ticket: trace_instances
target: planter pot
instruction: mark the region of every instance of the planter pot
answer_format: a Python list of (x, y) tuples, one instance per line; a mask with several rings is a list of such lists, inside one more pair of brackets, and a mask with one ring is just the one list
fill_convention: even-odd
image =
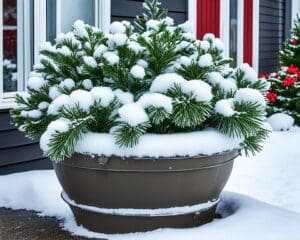
[(193, 227), (209, 222), (213, 219), (219, 196), (230, 175), (233, 165), (233, 161), (239, 154), (238, 150), (234, 150), (209, 156), (165, 158), (148, 158), (92, 157), (80, 154), (75, 154), (70, 158), (61, 163), (54, 163), (54, 168), (58, 178), (64, 190), (62, 197), (70, 206), (75, 216), (77, 223), (92, 231), (106, 233), (118, 233), (147, 231), (163, 227)]

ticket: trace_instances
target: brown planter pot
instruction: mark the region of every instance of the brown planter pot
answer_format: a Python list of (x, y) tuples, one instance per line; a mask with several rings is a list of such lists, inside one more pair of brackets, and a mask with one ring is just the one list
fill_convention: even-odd
[[(77, 223), (93, 231), (107, 233), (119, 233), (147, 231), (163, 227), (193, 227), (209, 222), (213, 219), (218, 198), (230, 175), (233, 165), (233, 161), (239, 154), (238, 150), (235, 150), (209, 156), (165, 158), (154, 159), (148, 158), (92, 157), (85, 155), (75, 154), (70, 158), (61, 163), (54, 163), (54, 168), (58, 178), (64, 190), (62, 197), (70, 206), (75, 216)], [(194, 206), (188, 209), (168, 212), (168, 208), (185, 206)], [(165, 211), (158, 213), (153, 211), (153, 209), (161, 209)], [(139, 209), (141, 212), (131, 211), (127, 209)], [(119, 209), (125, 209), (122, 213)], [(146, 209), (152, 209), (150, 213)], [(210, 201), (210, 204), (204, 204)]]

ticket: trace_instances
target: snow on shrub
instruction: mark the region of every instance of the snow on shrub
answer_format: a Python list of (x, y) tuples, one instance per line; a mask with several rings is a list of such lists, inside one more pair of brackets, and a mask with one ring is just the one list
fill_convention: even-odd
[[(182, 134), (197, 133), (205, 132), (207, 140), (216, 151), (231, 150), (216, 145), (224, 140), (239, 139), (240, 147), (246, 151), (254, 153), (261, 150), (261, 144), (268, 132), (264, 127), (265, 107), (264, 96), (268, 87), (265, 81), (258, 81), (255, 71), (248, 64), (244, 64), (238, 69), (229, 69), (228, 64), (231, 60), (225, 57), (223, 51), (223, 43), (212, 34), (205, 34), (203, 42), (194, 38), (190, 21), (175, 27), (173, 19), (166, 16), (167, 12), (157, 0), (149, 0), (144, 3), (145, 13), (142, 17), (138, 17), (133, 25), (127, 22), (113, 22), (110, 27), (110, 34), (105, 34), (95, 27), (90, 26), (81, 21), (76, 21), (73, 26), (73, 32), (58, 35), (55, 45), (44, 43), (40, 52), (40, 63), (35, 65), (26, 93), (18, 94), (16, 98), (16, 106), (11, 112), (15, 124), (31, 138), (41, 137), (41, 146), (45, 154), (55, 161), (60, 161), (72, 155), (80, 142), (81, 150), (83, 145), (82, 140), (91, 134), (98, 134), (99, 140), (103, 136), (114, 141), (115, 146), (109, 145), (113, 152), (127, 152), (140, 144), (140, 139), (153, 139), (167, 135), (170, 140), (173, 134), (182, 139)], [(174, 156), (178, 153), (188, 155), (213, 153), (213, 151), (205, 152), (197, 150), (197, 143), (192, 152), (172, 150), (167, 154)], [(207, 130), (214, 128), (211, 134), (207, 134)], [(146, 148), (139, 146), (143, 154)], [(173, 144), (177, 148), (183, 144)]]

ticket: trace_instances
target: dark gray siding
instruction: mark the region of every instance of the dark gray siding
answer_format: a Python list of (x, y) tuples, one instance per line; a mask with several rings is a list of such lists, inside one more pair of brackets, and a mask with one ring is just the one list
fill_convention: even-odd
[[(137, 15), (141, 15), (142, 11), (142, 4), (145, 0), (112, 0), (111, 3), (111, 20), (114, 21), (125, 20), (132, 21)], [(181, 23), (187, 20), (188, 16), (188, 1), (186, 0), (161, 0), (162, 4), (162, 6), (168, 9), (169, 10), (169, 14), (168, 15), (174, 19), (176, 23), (177, 24)]]
[(10, 124), (11, 119), (10, 118), (8, 109), (0, 110), (0, 174), (3, 174), (27, 170), (51, 168), (51, 164), (49, 160), (44, 157), (39, 147), (38, 140), (29, 140), (25, 138), (24, 134), (18, 131), (14, 126)]
[(267, 73), (275, 71), (279, 65), (278, 56), (278, 52), (282, 49), (282, 45), (286, 37), (289, 36), (290, 30), (291, 9), (290, 0), (260, 0), (259, 19), (259, 72), (263, 73)]

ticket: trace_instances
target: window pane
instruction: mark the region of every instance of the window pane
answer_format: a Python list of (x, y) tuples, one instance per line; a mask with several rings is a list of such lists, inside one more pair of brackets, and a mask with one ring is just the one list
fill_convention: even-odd
[(86, 23), (91, 25), (95, 25), (95, 0), (64, 0), (60, 2), (62, 2), (61, 9), (61, 25), (62, 23), (61, 30), (63, 32), (67, 32), (71, 30), (74, 22), (79, 19), (84, 21)]
[(3, 3), (3, 91), (8, 92), (17, 91), (17, 0), (4, 0)]
[(47, 5), (46, 20), (47, 28), (46, 35), (47, 41), (49, 41), (53, 43), (55, 38), (56, 38), (56, 0), (47, 0)]
[(236, 0), (230, 0), (230, 45), (229, 54), (233, 61), (231, 64), (231, 67), (236, 67), (237, 63), (237, 35), (238, 13), (238, 1)]

